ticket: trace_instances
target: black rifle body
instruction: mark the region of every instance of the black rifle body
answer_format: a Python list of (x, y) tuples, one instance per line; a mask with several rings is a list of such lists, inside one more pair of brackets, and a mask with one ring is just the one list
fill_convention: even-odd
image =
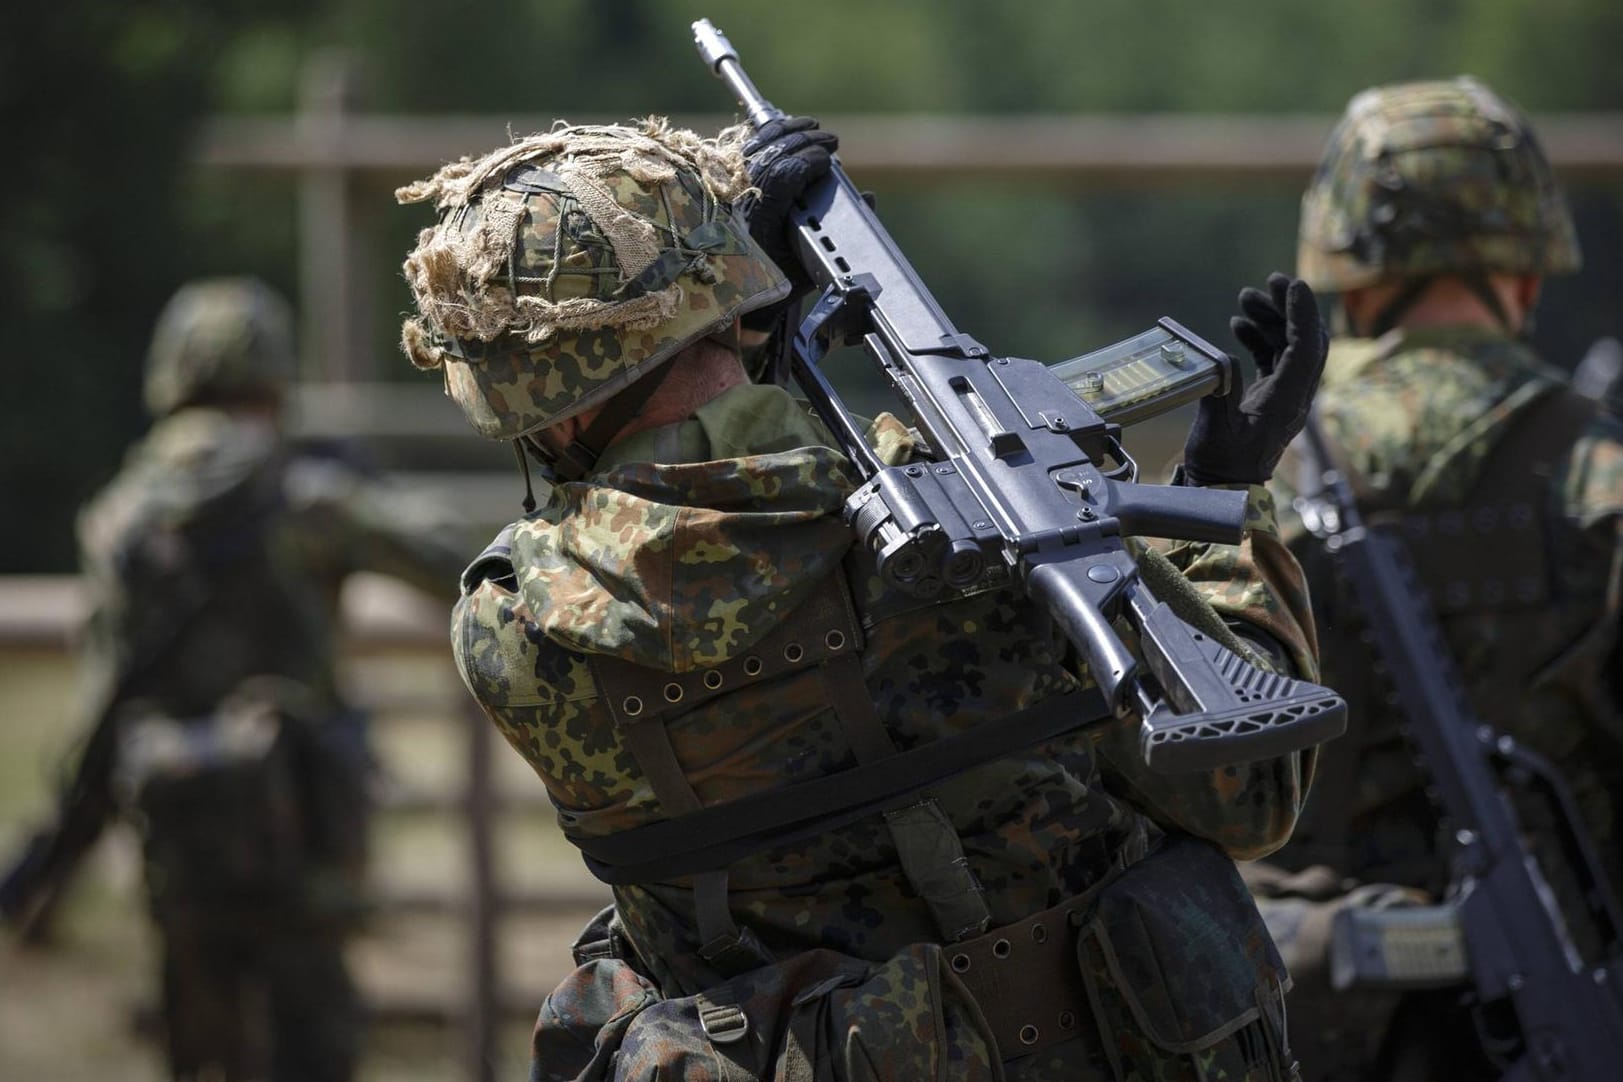
[[(1277, 756), (1316, 744), (1342, 731), (1346, 705), (1328, 689), (1264, 672), (1182, 622), (1144, 586), (1123, 538), (1140, 535), (1234, 544), (1242, 537), (1244, 493), (1136, 483), (1136, 467), (1119, 442), (1120, 426), (1108, 422), (1042, 362), (994, 355), (952, 324), (837, 161), (830, 175), (809, 189), (791, 213), (801, 265), (822, 292), (801, 323), (793, 344), (792, 374), (867, 481), (847, 504), (847, 516), (888, 582), (919, 597), (1009, 579), (1046, 607), (1085, 660), (1112, 708), (1137, 710), (1142, 718), (1141, 747), (1147, 763), (1161, 772), (1196, 770)], [(818, 364), (832, 346), (860, 343), (882, 371), (935, 455), (932, 461), (888, 467), (877, 459)], [(756, 127), (783, 115), (755, 90), (724, 37), (703, 21), (694, 25), (700, 53), (733, 90)], [(1169, 319), (1159, 326), (1180, 345), (1226, 361), (1221, 353)], [(1111, 623), (1124, 615), (1139, 634), (1143, 663), (1123, 643)]]

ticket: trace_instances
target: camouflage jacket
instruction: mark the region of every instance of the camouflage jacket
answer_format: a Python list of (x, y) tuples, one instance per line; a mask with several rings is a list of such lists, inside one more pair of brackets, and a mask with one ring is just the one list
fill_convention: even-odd
[[(545, 506), (514, 526), (510, 577), (471, 574), (452, 622), (455, 652), (469, 687), (504, 735), (541, 777), (573, 837), (610, 834), (665, 817), (616, 728), (587, 656), (610, 655), (666, 672), (691, 672), (745, 652), (801, 601), (842, 574), (851, 585), (867, 641), (861, 660), (867, 692), (899, 746), (908, 747), (986, 722), (1079, 685), (1047, 616), (1011, 590), (995, 590), (923, 607), (891, 597), (855, 556), (840, 509), (856, 478), (823, 429), (783, 389), (752, 385), (732, 388), (682, 423), (641, 433), (611, 447), (589, 480), (557, 486)], [(1234, 856), (1257, 856), (1279, 846), (1292, 827), (1311, 769), (1299, 755), (1193, 776), (1149, 775), (1133, 751), (1136, 722), (1127, 721), (1010, 755), (935, 787), (996, 925), (1017, 920), (1087, 888), (1150, 823), (1213, 840)], [(940, 940), (930, 913), (909, 886), (878, 817), (732, 864), (729, 896), (733, 914), (780, 959), (819, 947), (878, 962), (915, 943)], [(850, 749), (830, 716), (817, 678), (807, 673), (721, 695), (669, 724), (673, 749), (703, 804), (716, 804), (849, 764)], [(1309, 673), (1313, 664), (1299, 573), (1276, 537), (1266, 490), (1254, 488), (1246, 542), (1235, 549), (1176, 544), (1168, 552), (1222, 613), (1263, 625)], [(692, 994), (722, 979), (698, 953), (692, 898), (685, 880), (616, 887), (618, 913), (638, 957), (666, 995)], [(905, 428), (887, 416), (870, 435), (887, 460), (904, 460), (913, 448)]]
[(337, 713), (342, 707), (334, 670), (340, 586), (351, 572), (380, 571), (448, 599), (464, 560), (460, 535), (437, 510), (337, 458), (293, 454), (271, 425), (196, 407), (162, 418), (129, 453), (120, 474), (82, 510), (78, 525), (82, 568), (91, 614), (84, 641), (87, 691), (97, 708), (127, 671), (138, 670), (123, 699), (139, 699), (155, 710), (180, 719), (202, 715), (249, 676), (287, 677), (314, 696), (317, 711)]
[[(1618, 786), (1623, 780), (1623, 660), (1619, 654), (1619, 622), (1623, 609), (1623, 423), (1601, 413), (1587, 427), (1546, 484), (1546, 565), (1553, 570), (1550, 599), (1536, 605), (1442, 615), (1443, 628), (1478, 712), (1561, 766), (1616, 877)], [(1485, 463), (1525, 404), (1564, 379), (1524, 345), (1492, 331), (1469, 328), (1396, 330), (1380, 339), (1336, 342), (1317, 401), (1327, 434), (1367, 488), (1365, 511), (1432, 511), (1461, 505), (1478, 483)], [(1325, 650), (1324, 681), (1347, 694), (1352, 712), (1347, 736), (1326, 748), (1320, 786), (1291, 843), (1274, 858), (1287, 869), (1323, 862), (1356, 877), (1436, 890), (1447, 878), (1435, 851), (1437, 820), (1400, 729), (1401, 715), (1379, 706), (1382, 691), (1371, 684), (1371, 654), (1357, 643), (1358, 607), (1337, 583), (1322, 552), (1293, 513), (1286, 512), (1281, 532), (1307, 570)], [(1494, 658), (1510, 647), (1529, 662), (1530, 681), (1507, 694), (1496, 678)], [(1282, 506), (1289, 509), (1300, 463), (1289, 454), (1274, 477)], [(1468, 533), (1456, 542), (1436, 537), (1431, 544), (1473, 545)]]

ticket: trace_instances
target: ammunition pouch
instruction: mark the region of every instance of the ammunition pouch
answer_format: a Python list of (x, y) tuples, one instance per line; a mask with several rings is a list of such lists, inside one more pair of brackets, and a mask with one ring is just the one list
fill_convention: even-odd
[(1102, 890), (1080, 930), (1077, 955), (1100, 1041), (1117, 1082), (1133, 1079), (1237, 1079), (1278, 1082), (1296, 1077), (1285, 1028), (1284, 996), (1291, 986), (1287, 971), (1233, 863), (1210, 843), (1178, 835)]

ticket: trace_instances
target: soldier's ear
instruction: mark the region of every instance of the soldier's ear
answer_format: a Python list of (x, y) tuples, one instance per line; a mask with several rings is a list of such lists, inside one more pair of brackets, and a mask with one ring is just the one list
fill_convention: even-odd
[(1355, 287), (1343, 290), (1338, 297), (1335, 314), (1335, 333), (1349, 335), (1353, 337), (1362, 337), (1365, 329), (1373, 320), (1378, 309), (1378, 299), (1372, 289)]
[(1516, 278), (1514, 297), (1519, 306), (1524, 319), (1531, 315), (1537, 304), (1541, 293), (1543, 280), (1541, 276), (1533, 275), (1523, 275)]

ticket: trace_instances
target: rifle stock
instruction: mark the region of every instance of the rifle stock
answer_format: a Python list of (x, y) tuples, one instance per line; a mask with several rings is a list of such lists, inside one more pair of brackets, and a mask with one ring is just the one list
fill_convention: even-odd
[[(1329, 689), (1261, 672), (1184, 624), (1142, 582), (1122, 538), (1135, 533), (1234, 544), (1242, 537), (1244, 494), (1138, 484), (1135, 464), (1119, 444), (1120, 431), (1051, 368), (1033, 360), (997, 356), (955, 328), (836, 160), (830, 175), (807, 190), (791, 212), (801, 266), (822, 291), (794, 334), (791, 373), (867, 482), (847, 503), (846, 516), (889, 584), (921, 598), (1010, 580), (1046, 606), (1089, 666), (1114, 711), (1137, 710), (1145, 721), (1141, 748), (1150, 767), (1165, 772), (1205, 769), (1281, 755), (1317, 744), (1342, 732), (1346, 705)], [(934, 461), (885, 467), (874, 455), (818, 363), (834, 345), (859, 343), (881, 369), (934, 453)], [(1195, 379), (1176, 381), (1181, 395), (1226, 384), (1228, 357), (1173, 321), (1164, 319), (1148, 333), (1097, 353), (1102, 363), (1131, 366), (1159, 357), (1177, 370), (1195, 366)], [(694, 24), (695, 43), (706, 62), (728, 84), (756, 128), (784, 115), (754, 87), (726, 38), (704, 19)], [(1139, 632), (1146, 664), (1142, 666), (1111, 625), (1122, 616)], [(1155, 412), (1155, 399), (1133, 398), (1135, 416)]]
[[(1481, 722), (1475, 715), (1434, 614), (1397, 534), (1364, 525), (1346, 479), (1337, 471), (1316, 416), (1309, 420), (1301, 446), (1312, 473), (1299, 504), (1309, 529), (1325, 543), (1363, 610), (1372, 638), (1409, 723), (1409, 735), (1424, 764), (1456, 842), (1455, 871), (1450, 893), (1476, 994), (1484, 1003), (1509, 1002), (1520, 1030), (1520, 1050), (1503, 1078), (1582, 1080), (1616, 1078), (1623, 1062), (1623, 963), (1618, 907), (1563, 781), (1547, 763)], [(1501, 775), (1512, 771), (1547, 790), (1561, 819), (1568, 852), (1584, 882), (1585, 918), (1600, 935), (1607, 957), (1587, 960), (1580, 955), (1548, 881), (1526, 843)]]

